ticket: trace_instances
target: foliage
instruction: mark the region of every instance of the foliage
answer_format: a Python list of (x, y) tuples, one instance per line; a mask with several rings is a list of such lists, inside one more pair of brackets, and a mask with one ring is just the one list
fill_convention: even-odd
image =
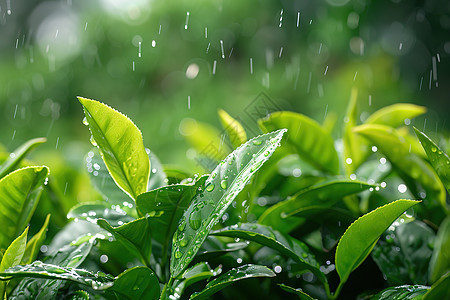
[[(403, 125), (404, 118), (412, 118), (424, 112), (424, 108), (406, 104), (387, 107), (376, 112), (361, 126), (354, 117), (358, 106), (357, 94), (353, 91), (341, 140), (337, 142), (322, 125), (304, 115), (291, 112), (276, 112), (259, 121), (263, 134), (248, 140), (244, 126), (221, 109), (219, 115), (234, 150), (205, 175), (199, 176), (162, 164), (154, 153), (145, 148), (141, 132), (132, 121), (117, 111), (97, 101), (80, 98), (95, 148), (86, 156), (88, 173), (102, 200), (76, 204), (66, 216), (72, 220), (57, 233), (46, 239), (50, 216), (40, 221), (41, 229), (27, 241), (28, 227), (42, 194), (60, 201), (58, 192), (47, 184), (48, 168), (27, 166), (22, 157), (44, 140), (30, 141), (19, 150), (19, 158), (5, 160), (0, 167), (3, 176), (0, 180), (3, 230), (1, 236), (0, 292), (9, 299), (214, 299), (219, 292), (219, 299), (239, 299), (260, 298), (283, 299), (296, 294), (300, 299), (349, 299), (360, 294), (377, 299), (440, 299), (448, 295), (449, 262), (448, 254), (449, 210), (446, 198), (450, 166), (448, 156), (421, 131), (414, 129), (425, 150)], [(359, 288), (354, 284), (362, 271), (366, 286)], [(198, 123), (197, 133), (212, 131)], [(208, 159), (212, 161), (222, 158), (222, 152)], [(199, 142), (197, 151), (201, 152), (205, 142)], [(204, 136), (199, 135), (194, 140), (201, 141)]]

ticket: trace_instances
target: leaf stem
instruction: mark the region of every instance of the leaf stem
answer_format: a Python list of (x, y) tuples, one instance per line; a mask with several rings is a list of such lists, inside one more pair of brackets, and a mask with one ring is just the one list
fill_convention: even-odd
[(338, 286), (334, 294), (331, 295), (330, 292), (329, 287), (327, 291), (327, 296), (328, 296), (330, 300), (332, 300), (336, 299), (339, 295), (343, 287), (346, 282), (346, 279), (340, 281)]
[(160, 299), (162, 300), (166, 299), (167, 288), (171, 286), (173, 284), (174, 278), (171, 276), (168, 282), (165, 284), (161, 293)]

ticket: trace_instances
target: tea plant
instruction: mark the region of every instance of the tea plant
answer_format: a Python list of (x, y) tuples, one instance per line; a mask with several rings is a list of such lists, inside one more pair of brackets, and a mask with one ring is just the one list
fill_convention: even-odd
[[(303, 115), (291, 112), (276, 112), (260, 120), (258, 124), (264, 133), (249, 140), (243, 126), (224, 111), (219, 111), (219, 117), (234, 149), (228, 156), (217, 144), (222, 159), (210, 173), (200, 176), (165, 167), (153, 152), (145, 148), (141, 132), (128, 118), (105, 104), (79, 97), (85, 116), (83, 123), (89, 127), (94, 148), (86, 157), (86, 167), (93, 183), (104, 199), (94, 202), (81, 202), (70, 210), (67, 217), (72, 220), (55, 235), (48, 246), (44, 245), (50, 216), (46, 218), (42, 228), (28, 240), (28, 225), (43, 191), (49, 189), (46, 179), (50, 171), (44, 166), (26, 166), (25, 155), (44, 140), (38, 139), (28, 142), (4, 160), (0, 167), (0, 221), (4, 227), (0, 234), (1, 262), (0, 266), (1, 296), (10, 299), (266, 299), (283, 299), (296, 296), (302, 299), (349, 299), (357, 296), (375, 299), (444, 299), (449, 296), (450, 277), (449, 268), (450, 220), (446, 194), (450, 187), (450, 158), (421, 131), (414, 129), (422, 145), (403, 126), (404, 122), (424, 113), (425, 108), (409, 104), (398, 104), (376, 111), (361, 125), (357, 124), (357, 94), (353, 90), (340, 141), (333, 141), (329, 119), (322, 125)], [(206, 140), (217, 141), (200, 124), (190, 141), (201, 152)], [(363, 271), (366, 286), (356, 288), (357, 273)], [(382, 283), (371, 285), (378, 275)], [(404, 194), (417, 200), (399, 199)], [(49, 250), (39, 254), (42, 246)]]

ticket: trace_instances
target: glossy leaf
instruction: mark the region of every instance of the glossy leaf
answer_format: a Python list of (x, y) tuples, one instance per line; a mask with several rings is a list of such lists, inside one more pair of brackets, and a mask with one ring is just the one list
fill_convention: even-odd
[(0, 179), (12, 171), (17, 167), (27, 154), (33, 150), (36, 147), (41, 144), (46, 142), (48, 140), (45, 138), (37, 138), (30, 140), (25, 143), (11, 153), (7, 160), (0, 166)]
[(361, 181), (351, 180), (330, 180), (325, 182), (321, 182), (307, 189), (302, 190), (290, 198), (274, 205), (267, 209), (261, 216), (258, 221), (258, 223), (276, 228), (282, 232), (289, 232), (299, 225), (302, 221), (301, 219), (295, 216), (289, 216), (303, 208), (311, 206), (317, 206), (330, 207), (345, 196), (361, 192), (374, 186)]
[(427, 284), (428, 280), (428, 268), (432, 251), (430, 247), (434, 241), (435, 235), (433, 231), (424, 223), (418, 220), (405, 223), (400, 223), (401, 219), (394, 222), (382, 236), (374, 248), (371, 255), (374, 260), (388, 281), (390, 285), (415, 284)]
[(116, 184), (114, 180), (111, 176), (97, 148), (95, 148), (88, 152), (86, 159), (86, 168), (89, 174), (91, 182), (96, 189), (103, 197), (109, 203), (122, 206), (124, 201), (129, 201), (128, 195)]
[[(415, 285), (401, 285), (403, 286), (391, 287), (387, 288), (371, 298), (369, 300), (394, 300), (392, 299), (399, 300), (421, 300), (425, 293), (429, 290), (429, 286)], [(443, 299), (445, 298), (440, 298)]]
[(388, 106), (384, 107), (374, 113), (366, 119), (365, 124), (377, 124), (384, 125), (392, 127), (398, 127), (404, 125), (406, 119), (411, 119), (426, 113), (426, 107), (405, 103), (399, 103)]
[(422, 300), (434, 300), (449, 299), (450, 297), (450, 271), (445, 274), (437, 281), (435, 282), (424, 296)]
[(139, 195), (136, 201), (137, 208), (140, 215), (149, 217), (148, 220), (150, 229), (152, 232), (152, 237), (163, 245), (168, 245), (177, 227), (178, 222), (184, 212), (189, 206), (191, 201), (196, 194), (198, 189), (204, 185), (207, 176), (203, 176), (193, 184), (176, 184), (162, 187)]
[(126, 270), (115, 279), (113, 286), (107, 289), (106, 294), (108, 299), (149, 300), (155, 300), (159, 298), (160, 290), (158, 279), (153, 271), (146, 267), (137, 267)]
[(422, 132), (415, 128), (414, 129), (417, 136), (428, 157), (431, 164), (444, 185), (450, 194), (450, 160), (449, 156), (445, 153), (426, 135)]
[(114, 237), (128, 249), (133, 252), (136, 256), (141, 258), (146, 265), (150, 265), (149, 262), (152, 249), (151, 246), (151, 239), (148, 221), (147, 217), (143, 217), (115, 228), (110, 225), (105, 219), (100, 219), (96, 222), (99, 226), (114, 235)]
[(46, 237), (46, 234), (50, 219), (50, 214), (48, 214), (41, 229), (27, 242), (26, 247), (21, 263), (24, 264), (29, 264), (33, 261), (35, 260)]
[(42, 186), (49, 172), (48, 168), (44, 166), (38, 167), (28, 167), (14, 171), (1, 179), (0, 182), (0, 223), (2, 229), (0, 232), (0, 248), (6, 248), (16, 236), (20, 234), (28, 223), (38, 203), (42, 190)]
[(289, 144), (293, 146), (301, 157), (315, 166), (319, 169), (326, 171), (332, 174), (338, 174), (339, 170), (339, 162), (337, 153), (334, 147), (334, 142), (330, 134), (325, 131), (316, 121), (298, 113), (285, 111), (281, 112), (276, 112), (263, 119), (259, 120), (259, 124), (262, 129), (266, 131), (271, 131), (286, 127), (289, 131), (286, 139)]
[(442, 276), (446, 273), (450, 271), (450, 216), (447, 216), (444, 220), (440, 225), (437, 234), (431, 259), (429, 266), (429, 278), (431, 283), (435, 282)]
[[(6, 250), (1, 260), (0, 269), (0, 273), (11, 267), (18, 265), (21, 261), (23, 257), (25, 251), (27, 240), (28, 226), (21, 235), (14, 240), (11, 244)], [(0, 299), (3, 299), (7, 283), (2, 281), (0, 284)]]
[(103, 159), (110, 173), (117, 185), (127, 193), (132, 199), (136, 199), (136, 196), (146, 191), (149, 177), (150, 167), (149, 159), (143, 144), (142, 134), (132, 121), (122, 114), (108, 106), (100, 102), (80, 97), (77, 97), (83, 106), (87, 122), (93, 138), (95, 142), (98, 146)]
[(86, 220), (95, 224), (96, 224), (98, 219), (104, 219), (113, 226), (119, 226), (134, 220), (134, 218), (130, 216), (122, 209), (117, 205), (113, 205), (107, 202), (93, 202), (91, 203), (81, 203), (73, 207), (67, 214), (67, 218), (75, 219), (79, 219)]
[(280, 144), (281, 139), (286, 130), (282, 129), (275, 132), (259, 136), (252, 139), (242, 145), (234, 151), (222, 162), (213, 171), (206, 181), (204, 190), (197, 193), (188, 209), (184, 213), (178, 225), (178, 229), (174, 234), (170, 269), (172, 277), (176, 277), (186, 268), (197, 252), (214, 225), (218, 222), (228, 207), (232, 202), (236, 196), (244, 187), (256, 171), (267, 161), (275, 150)]
[(164, 186), (168, 184), (168, 180), (161, 163), (157, 156), (151, 151), (147, 149), (151, 167), (150, 175), (147, 187), (147, 191), (148, 191)]
[(218, 112), (222, 126), (227, 133), (230, 141), (234, 149), (235, 148), (236, 148), (247, 141), (247, 136), (245, 130), (241, 124), (235, 119), (229, 115), (225, 110), (219, 109)]
[(279, 285), (284, 291), (295, 294), (299, 297), (300, 300), (314, 300), (314, 298), (313, 298), (304, 292), (299, 288), (300, 289), (296, 289), (292, 287), (282, 284)]
[(353, 129), (358, 133), (367, 138), (378, 147), (378, 150), (382, 152), (390, 162), (405, 182), (408, 187), (415, 196), (419, 198), (419, 193), (416, 181), (422, 185), (426, 192), (425, 202), (426, 206), (434, 207), (439, 206), (446, 208), (446, 195), (445, 190), (437, 175), (431, 166), (421, 158), (415, 154), (409, 151), (410, 147), (401, 137), (395, 129), (381, 125), (362, 125)]
[(237, 268), (232, 269), (218, 278), (213, 280), (207, 284), (205, 288), (200, 292), (195, 293), (189, 298), (198, 300), (202, 299), (206, 299), (234, 282), (244, 279), (258, 277), (274, 277), (275, 273), (271, 270), (264, 266), (254, 265), (244, 265)]
[(401, 214), (409, 208), (418, 203), (420, 201), (406, 200), (398, 200), (378, 208), (364, 215), (355, 221), (347, 230), (341, 238), (336, 249), (335, 259), (336, 269), (342, 282), (345, 282), (352, 271), (358, 267), (365, 259), (369, 255), (380, 236)]
[(79, 291), (74, 292), (71, 296), (70, 300), (89, 300), (89, 295), (86, 291), (82, 290), (77, 290)]
[(181, 280), (175, 280), (172, 286), (171, 291), (171, 295), (168, 296), (169, 299), (179, 299), (183, 293), (186, 288), (200, 281), (208, 279), (220, 273), (221, 269), (220, 265), (216, 270), (212, 270), (207, 262), (201, 262), (187, 269), (183, 274)]
[(326, 282), (326, 279), (324, 275), (319, 269), (319, 265), (306, 245), (300, 241), (274, 230), (270, 227), (254, 223), (242, 223), (244, 224), (230, 226), (220, 230), (210, 233), (217, 236), (225, 236), (245, 239), (243, 240), (253, 241), (265, 246), (272, 248), (289, 257), (305, 268), (313, 272), (322, 282)]
[(105, 274), (101, 272), (95, 274), (86, 270), (69, 267), (62, 267), (57, 265), (44, 263), (40, 261), (36, 261), (31, 264), (12, 267), (4, 271), (0, 272), (0, 277), (2, 280), (7, 279), (27, 277), (51, 279), (64, 280), (69, 280), (81, 284), (90, 286), (96, 290), (103, 290), (112, 286), (114, 282), (114, 277)]

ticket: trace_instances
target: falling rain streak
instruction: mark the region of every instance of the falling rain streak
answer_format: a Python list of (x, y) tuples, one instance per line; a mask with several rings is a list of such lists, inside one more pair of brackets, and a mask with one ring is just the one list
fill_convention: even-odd
[(216, 71), (216, 66), (217, 62), (218, 61), (214, 60), (213, 65), (212, 74), (215, 75)]
[(297, 18), (296, 27), (298, 28), (300, 24), (300, 12), (297, 12)]
[(140, 59), (141, 55), (141, 41), (139, 41), (138, 46), (138, 56)]
[(220, 44), (222, 56), (223, 60), (225, 58), (224, 49), (223, 40), (220, 40)]
[(254, 59), (250, 58), (250, 74), (253, 74), (253, 60)]
[(281, 29), (283, 18), (283, 8), (280, 13), (279, 26)]
[(189, 18), (190, 12), (187, 12), (186, 15), (186, 17), (184, 29), (187, 30), (188, 28)]

